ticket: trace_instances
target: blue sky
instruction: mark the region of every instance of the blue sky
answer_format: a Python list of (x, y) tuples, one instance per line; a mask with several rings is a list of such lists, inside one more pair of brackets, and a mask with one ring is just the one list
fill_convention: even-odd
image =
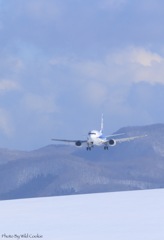
[(51, 137), (77, 139), (84, 138), (89, 130), (99, 128), (101, 113), (104, 113), (105, 132), (111, 133), (125, 126), (132, 126), (145, 125), (164, 122), (163, 104), (164, 100), (164, 33), (163, 29), (164, 19), (164, 2), (160, 0), (100, 0), (90, 0), (86, 1), (76, 0), (0, 0), (0, 111), (0, 147), (28, 150), (35, 149), (50, 144)]

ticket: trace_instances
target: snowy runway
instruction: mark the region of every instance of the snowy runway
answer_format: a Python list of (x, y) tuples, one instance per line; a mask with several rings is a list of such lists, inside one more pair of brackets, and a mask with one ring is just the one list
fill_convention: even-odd
[(164, 190), (148, 190), (146, 191), (137, 191), (110, 193), (67, 196), (29, 199), (4, 201), (0, 201), (0, 239), (31, 239), (54, 240), (97, 240), (101, 239), (106, 240), (164, 240)]

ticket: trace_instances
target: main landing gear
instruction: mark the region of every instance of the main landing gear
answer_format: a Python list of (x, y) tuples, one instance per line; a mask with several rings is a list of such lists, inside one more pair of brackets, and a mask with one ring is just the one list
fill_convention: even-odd
[(91, 148), (91, 147), (88, 146), (86, 149), (88, 151), (89, 150), (90, 152)]
[[(88, 146), (86, 148), (87, 151), (91, 151), (91, 150), (93, 146), (92, 147)], [(104, 150), (108, 150), (108, 146), (104, 146)]]

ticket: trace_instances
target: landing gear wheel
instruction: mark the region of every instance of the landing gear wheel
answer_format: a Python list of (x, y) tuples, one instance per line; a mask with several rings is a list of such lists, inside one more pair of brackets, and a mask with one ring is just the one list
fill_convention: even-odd
[(86, 151), (91, 150), (91, 147), (87, 147), (86, 150), (88, 150)]
[(108, 146), (104, 146), (104, 150), (108, 150)]

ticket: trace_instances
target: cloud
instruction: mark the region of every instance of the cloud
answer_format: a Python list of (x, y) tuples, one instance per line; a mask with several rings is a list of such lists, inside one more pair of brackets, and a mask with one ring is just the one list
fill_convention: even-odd
[(31, 110), (36, 112), (43, 113), (47, 114), (56, 112), (57, 110), (58, 112), (58, 108), (55, 104), (55, 100), (53, 96), (46, 96), (34, 94), (28, 94), (24, 97), (23, 104), (24, 106), (31, 111)]
[(113, 85), (124, 82), (124, 84), (130, 84), (140, 82), (146, 82), (152, 84), (164, 84), (164, 74), (163, 70), (164, 66), (164, 57), (155, 52), (153, 52), (142, 47), (129, 47), (121, 50), (106, 54), (102, 59), (97, 60), (93, 60), (79, 61), (73, 64), (72, 67), (87, 80), (91, 79), (97, 81), (106, 83), (109, 85)]
[(107, 94), (107, 90), (105, 86), (102, 84), (101, 83), (92, 81), (92, 82), (87, 83), (85, 88), (83, 94), (89, 103), (95, 105), (96, 107), (101, 106), (101, 105), (106, 99)]
[(8, 63), (8, 67), (12, 68), (13, 71), (18, 73), (19, 72), (24, 68), (24, 65), (22, 60), (16, 57), (11, 57), (7, 59)]
[(113, 54), (112, 58), (114, 62), (116, 67), (119, 69), (119, 68), (124, 69), (122, 73), (124, 77), (127, 76), (127, 81), (138, 83), (136, 82), (146, 82), (150, 84), (164, 84), (164, 75), (163, 71), (164, 65), (164, 57), (156, 53), (141, 47), (130, 47)]
[(13, 135), (14, 129), (11, 122), (11, 118), (8, 112), (5, 110), (1, 108), (0, 109), (0, 131), (5, 135), (9, 137)]
[[(78, 98), (78, 104), (85, 104), (93, 109), (105, 109), (105, 111), (116, 116), (124, 116), (126, 122), (127, 118), (135, 120), (136, 116), (141, 112), (142, 102), (139, 98), (139, 94), (136, 95), (138, 105), (134, 107), (130, 100), (132, 96), (131, 92), (133, 88), (136, 89), (138, 85), (142, 88), (142, 83), (145, 84), (144, 92), (149, 86), (156, 85), (164, 85), (164, 60), (162, 54), (140, 46), (135, 46), (131, 47), (128, 47), (110, 52), (107, 53), (102, 57), (98, 59), (72, 59), (70, 62), (67, 58), (59, 57), (50, 62), (53, 68), (60, 67), (58, 68), (65, 72), (69, 72), (69, 78), (65, 78), (65, 82), (70, 80), (71, 91), (78, 93), (70, 95), (70, 98)], [(142, 112), (142, 116), (146, 119), (150, 119), (146, 107)], [(70, 87), (69, 87), (64, 96), (68, 96)], [(151, 95), (153, 102), (154, 95), (154, 91)], [(142, 91), (142, 101), (144, 98), (144, 94)], [(64, 84), (64, 86), (69, 84)]]
[(19, 84), (13, 80), (2, 79), (1, 81), (0, 79), (0, 93), (5, 93), (9, 91), (16, 91), (21, 89), (19, 88), (21, 88)]
[(10, 49), (8, 53), (6, 53), (2, 51), (2, 53), (0, 57), (1, 71), (0, 75), (2, 75), (4, 71), (5, 75), (7, 75), (11, 74), (11, 75), (20, 73), (24, 68), (24, 64), (21, 58), (19, 57), (21, 56), (17, 57), (11, 54), (11, 53)]
[(132, 64), (134, 63), (142, 65), (146, 67), (147, 66), (152, 66), (153, 63), (161, 63), (163, 59), (159, 54), (149, 51), (141, 47), (130, 47), (113, 55), (114, 57), (115, 62), (118, 64), (122, 64), (122, 65), (126, 63)]
[(67, 56), (55, 56), (57, 57), (53, 57), (53, 58), (49, 60), (49, 64), (52, 66), (64, 66), (62, 65), (67, 66), (68, 66), (71, 60), (72, 63), (72, 60), (71, 59), (66, 57)]
[(92, 61), (93, 60), (80, 61), (73, 64), (72, 67), (78, 72), (86, 77), (96, 79), (100, 79), (103, 81), (105, 75), (106, 77), (107, 73), (108, 70), (105, 63), (104, 62), (103, 58), (102, 60), (98, 61), (100, 60)]
[(101, 4), (101, 7), (106, 10), (116, 10), (117, 9), (118, 10), (119, 9), (126, 4), (127, 0), (103, 0)]
[(6, 6), (10, 9), (11, 9), (15, 6), (17, 6), (13, 13), (14, 14), (14, 18), (12, 19), (21, 17), (24, 19), (30, 19), (34, 21), (40, 21), (43, 23), (48, 23), (48, 22), (56, 20), (60, 15), (61, 11), (60, 10), (59, 4), (57, 4), (57, 1), (51, 0), (48, 1), (44, 0), (29, 0), (25, 2), (20, 1), (22, 0), (16, 0), (13, 4), (13, 2), (9, 0), (9, 2)]
[(46, 21), (47, 20), (52, 20), (56, 19), (57, 16), (59, 16), (60, 12), (59, 8), (55, 2), (56, 1), (48, 0), (50, 1), (40, 0), (32, 0), (28, 1), (26, 10), (33, 18), (37, 19), (41, 19)]

